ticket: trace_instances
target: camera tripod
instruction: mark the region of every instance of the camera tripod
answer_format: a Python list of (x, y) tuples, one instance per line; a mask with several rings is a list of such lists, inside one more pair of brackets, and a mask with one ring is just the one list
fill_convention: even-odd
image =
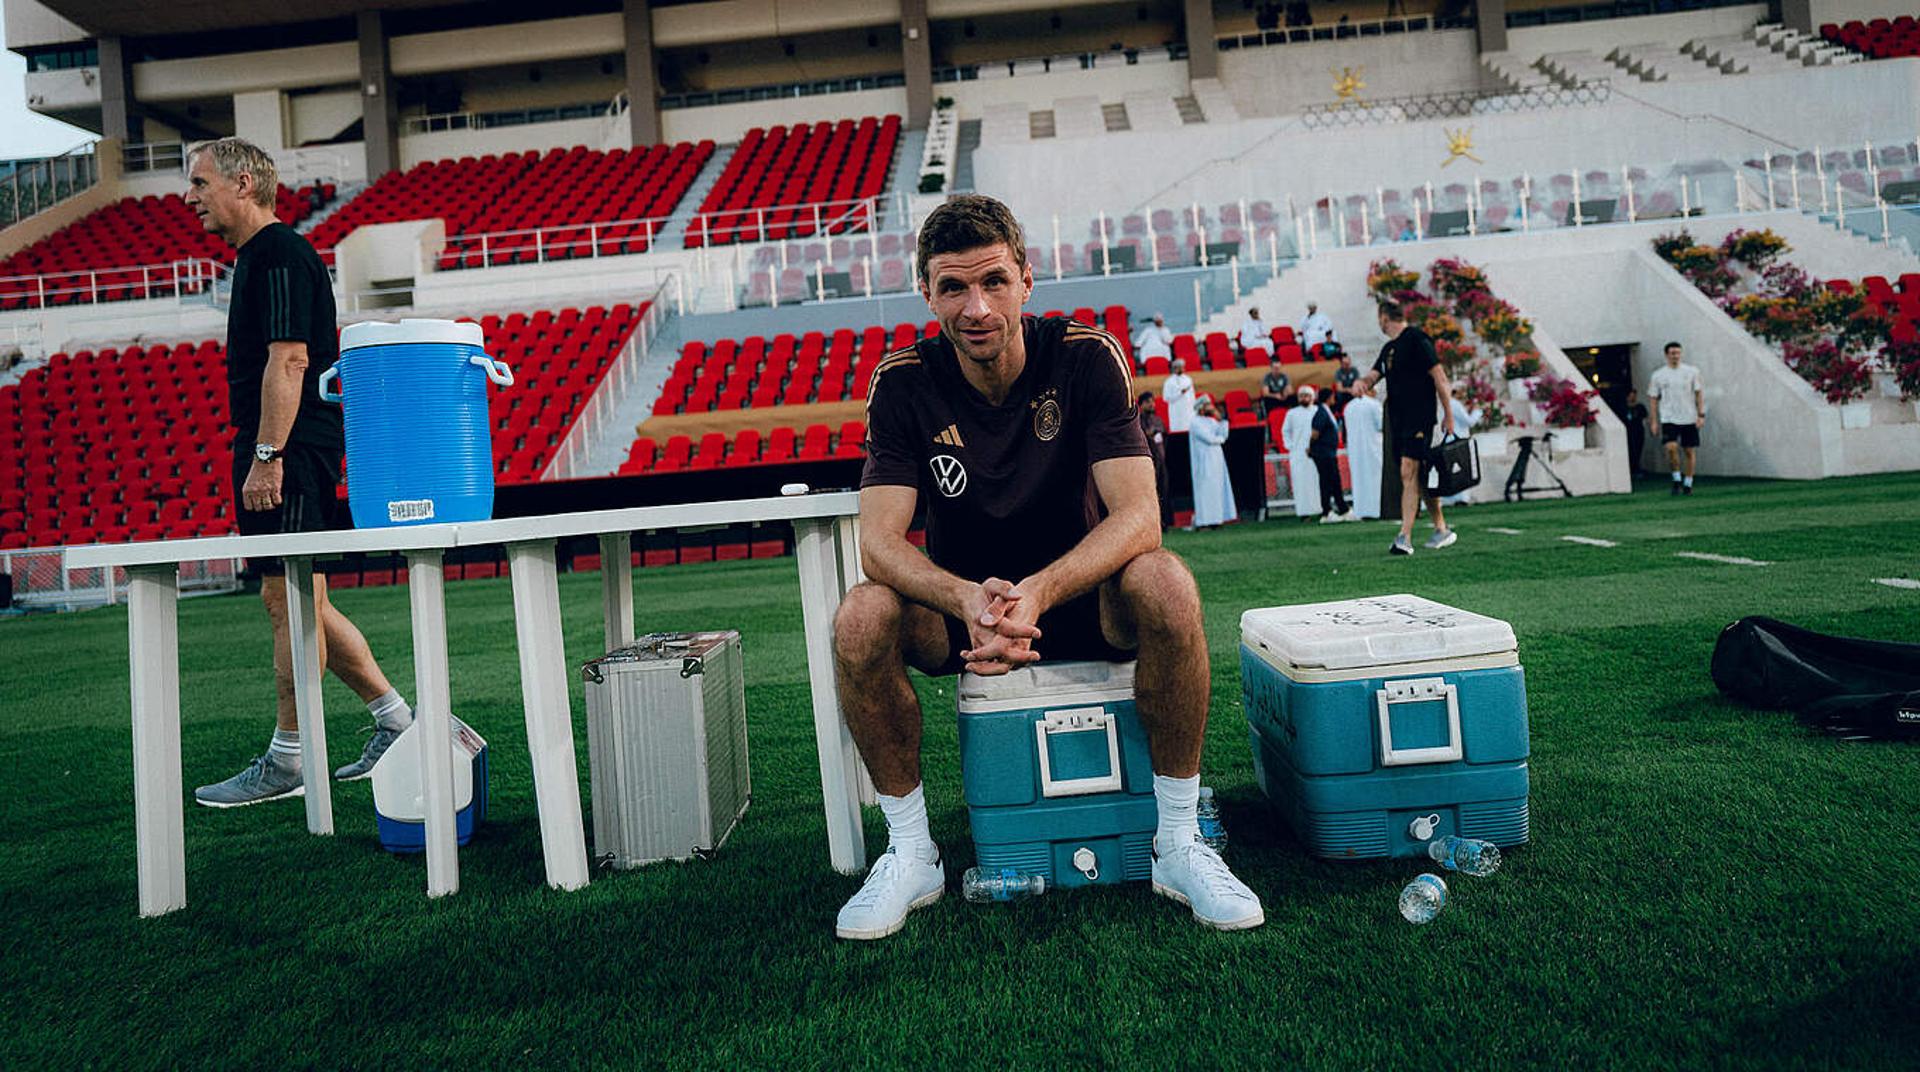
[[(1574, 497), (1565, 483), (1550, 466), (1545, 457), (1535, 457), (1534, 448), (1535, 436), (1522, 436), (1517, 439), (1518, 454), (1506, 480), (1503, 491), (1503, 501), (1523, 500), (1528, 492), (1549, 492), (1556, 489), (1565, 497)], [(1531, 487), (1526, 485), (1530, 463), (1537, 463), (1553, 484)]]

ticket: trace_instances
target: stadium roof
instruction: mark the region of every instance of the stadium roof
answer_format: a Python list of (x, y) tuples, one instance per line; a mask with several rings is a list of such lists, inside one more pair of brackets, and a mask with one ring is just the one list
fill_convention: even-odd
[[(370, 5), (342, 0), (277, 0), (270, 4), (243, 4), (228, 0), (174, 0), (158, 5), (148, 0), (43, 0), (46, 6), (87, 31), (96, 35), (151, 36), (288, 24), (351, 17)], [(447, 0), (382, 0), (377, 6), (384, 10), (415, 9), (451, 6)]]

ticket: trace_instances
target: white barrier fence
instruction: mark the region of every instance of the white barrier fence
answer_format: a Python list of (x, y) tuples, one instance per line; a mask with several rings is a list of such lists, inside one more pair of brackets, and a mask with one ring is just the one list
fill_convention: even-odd
[[(124, 568), (107, 569), (100, 567), (68, 569), (65, 564), (65, 547), (42, 547), (0, 551), (0, 571), (13, 577), (13, 603), (24, 608), (72, 610), (120, 603), (126, 591), (127, 579)], [(243, 559), (217, 559), (181, 564), (179, 574), (181, 595), (208, 595), (240, 590)]]
[(647, 297), (647, 310), (588, 398), (539, 479), (558, 480), (584, 475), (583, 464), (590, 446), (601, 438), (604, 429), (639, 372), (652, 343), (671, 314), (667, 300), (678, 279), (671, 278), (656, 287)]

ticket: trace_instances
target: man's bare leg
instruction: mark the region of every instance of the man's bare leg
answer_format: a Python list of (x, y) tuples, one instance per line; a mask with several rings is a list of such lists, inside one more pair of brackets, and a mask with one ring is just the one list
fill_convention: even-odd
[(351, 621), (331, 604), (325, 578), (316, 572), (314, 579), (317, 616), (322, 624), (321, 657), (327, 669), (366, 702), (373, 702), (393, 689), (374, 657), (363, 635)]
[(930, 835), (919, 763), (923, 714), (905, 670), (909, 662), (930, 670), (947, 659), (945, 623), (936, 612), (906, 601), (887, 587), (867, 581), (848, 591), (834, 620), (835, 673), (844, 718), (874, 782), (888, 829), (889, 847), (876, 862), (859, 891), (841, 908), (836, 920), (836, 936), (851, 939), (878, 939), (898, 931), (912, 910), (936, 902), (944, 891), (944, 871)]
[(1101, 624), (1109, 644), (1136, 649), (1135, 703), (1146, 733), (1155, 774), (1153, 787), (1158, 815), (1152, 866), (1152, 889), (1189, 906), (1195, 919), (1220, 930), (1255, 928), (1265, 921), (1260, 899), (1233, 876), (1222, 859), (1199, 838), (1197, 819), (1200, 762), (1210, 695), (1210, 674), (1198, 588), (1186, 566), (1172, 553), (1160, 548), (1134, 558), (1101, 589)]
[(1399, 536), (1400, 540), (1410, 542), (1421, 502), (1420, 464), (1417, 458), (1400, 457), (1398, 461), (1401, 481), (1401, 512)]

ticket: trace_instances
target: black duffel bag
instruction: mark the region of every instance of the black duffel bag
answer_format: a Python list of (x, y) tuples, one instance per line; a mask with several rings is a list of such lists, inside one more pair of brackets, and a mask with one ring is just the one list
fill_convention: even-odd
[(1443, 497), (1457, 494), (1479, 484), (1481, 475), (1477, 446), (1472, 439), (1455, 435), (1447, 438), (1433, 448), (1429, 456), (1428, 494)]
[(1765, 617), (1746, 617), (1726, 627), (1718, 638), (1710, 665), (1714, 684), (1728, 697), (1757, 708), (1793, 710), (1803, 723), (1838, 736), (1920, 740), (1920, 645), (1830, 636)]

